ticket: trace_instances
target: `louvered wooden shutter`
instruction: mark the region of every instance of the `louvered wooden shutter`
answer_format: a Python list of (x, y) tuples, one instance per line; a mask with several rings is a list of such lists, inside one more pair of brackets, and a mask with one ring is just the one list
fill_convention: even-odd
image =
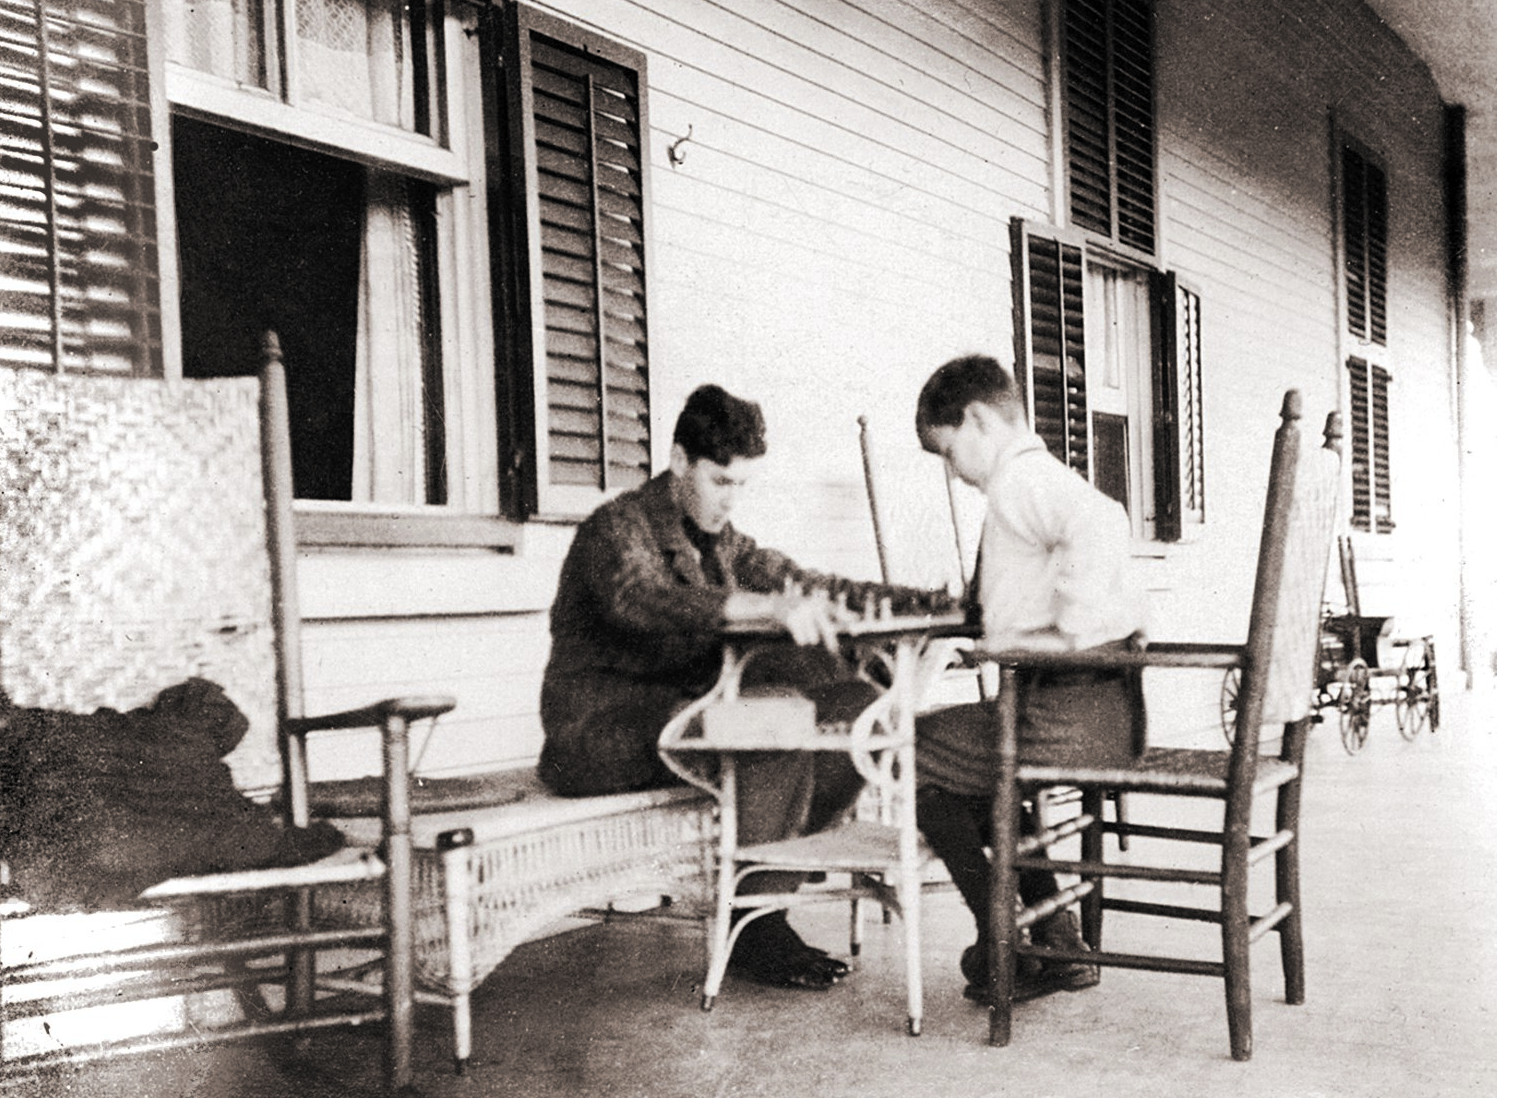
[(1152, 255), (1155, 249), (1155, 156), (1153, 90), (1153, 0), (1065, 0), (1064, 53), (1066, 128), (1071, 219), (1077, 225), (1108, 236), (1123, 244)]
[(149, 376), (162, 374), (147, 47), (142, 0), (0, 0), (0, 364), (84, 373)]
[(1199, 522), (1205, 517), (1205, 483), (1203, 443), (1202, 334), (1202, 312), (1200, 295), (1182, 286), (1176, 285), (1177, 323), (1177, 367), (1180, 409), (1179, 414), (1179, 447), (1181, 451), (1181, 509), (1184, 520)]
[(634, 486), (650, 476), (648, 347), (645, 259), (644, 85), (640, 73), (533, 29), (525, 38), (531, 97), (528, 152), (536, 167), (536, 202), (541, 264), (541, 301), (546, 435), (538, 437), (540, 486), (606, 489)]
[(1021, 221), (1012, 221), (1013, 296), (1017, 370), (1028, 394), (1033, 428), (1054, 455), (1084, 477), (1090, 477), (1090, 446), (1085, 368), (1084, 308), (1084, 252), (1080, 245), (1028, 232)]
[(1351, 523), (1355, 529), (1388, 533), (1394, 528), (1390, 505), (1389, 450), (1389, 372), (1354, 356), (1348, 360), (1350, 389), (1351, 437), (1351, 482), (1352, 490)]
[(1202, 446), (1201, 349), (1201, 296), (1179, 284), (1175, 272), (1168, 272), (1152, 280), (1152, 414), (1154, 454), (1155, 538), (1164, 541), (1180, 540), (1187, 522), (1201, 522), (1204, 508), (1204, 480)]
[(1387, 179), (1384, 170), (1347, 144), (1343, 149), (1342, 169), (1343, 219), (1347, 326), (1354, 335), (1378, 344), (1387, 343), (1387, 252), (1388, 218)]
[(1389, 458), (1389, 391), (1390, 375), (1384, 368), (1372, 365), (1371, 370), (1371, 395), (1370, 416), (1373, 442), (1372, 457), (1374, 468), (1373, 490), (1375, 501), (1374, 528), (1376, 532), (1389, 533), (1394, 529), (1390, 497)]

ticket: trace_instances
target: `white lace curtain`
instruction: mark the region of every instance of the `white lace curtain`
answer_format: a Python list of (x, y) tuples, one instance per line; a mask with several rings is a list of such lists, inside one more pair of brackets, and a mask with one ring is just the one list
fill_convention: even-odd
[[(414, 126), (413, 67), (406, 17), (407, 0), (297, 0), (291, 64), (294, 99), (297, 104), (317, 104), (342, 110), (367, 120), (411, 130)], [(272, 27), (261, 35), (259, 25), (265, 5), (259, 0), (197, 0), (193, 3), (164, 4), (169, 59), (191, 68), (242, 83), (260, 84), (258, 75), (264, 68), (264, 44), (273, 42)]]
[[(424, 310), (416, 225), (406, 179), (374, 169), (367, 173), (357, 297), (352, 501), (417, 505), (427, 502), (421, 380)], [(338, 109), (368, 120), (410, 130), (413, 125), (412, 68), (404, 0), (297, 0), (293, 45), (294, 90), (297, 103)], [(262, 0), (198, 0), (164, 5), (169, 57), (178, 63), (225, 78), (254, 84), (264, 64), (261, 43), (274, 41), (259, 34)]]
[(407, 181), (395, 175), (370, 170), (364, 230), (360, 253), (355, 380), (353, 502), (424, 504), (427, 496), (422, 387), (424, 305), (416, 229)]

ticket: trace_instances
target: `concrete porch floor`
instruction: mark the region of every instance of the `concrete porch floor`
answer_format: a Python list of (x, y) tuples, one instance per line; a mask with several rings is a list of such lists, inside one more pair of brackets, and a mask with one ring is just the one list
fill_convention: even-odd
[[(1311, 738), (1304, 818), (1304, 890), (1308, 999), (1300, 1008), (1283, 1004), (1278, 947), (1268, 938), (1254, 948), (1254, 1058), (1246, 1064), (1230, 1060), (1220, 980), (1107, 968), (1100, 987), (1023, 1004), (1015, 1014), (1012, 1046), (988, 1047), (986, 1011), (962, 999), (957, 955), (973, 934), (968, 914), (952, 891), (926, 899), (924, 930), (926, 1017), (922, 1037), (908, 1038), (897, 931), (873, 916), (860, 969), (830, 992), (813, 994), (763, 988), (730, 978), (713, 1012), (697, 1008), (704, 949), (698, 930), (678, 922), (626, 921), (580, 928), (523, 946), (473, 995), (476, 1053), (468, 1075), (453, 1074), (448, 1019), (440, 1009), (422, 1008), (416, 1049), (418, 1094), (430, 1097), (1066, 1097), (1497, 1096), (1498, 833), (1500, 751), (1494, 723), (1496, 692), (1445, 692), (1444, 724), (1409, 744), (1398, 735), (1391, 707), (1375, 708), (1368, 745), (1355, 757), (1344, 752), (1332, 710)], [(360, 1097), (380, 1093), (377, 1034), (326, 1032), (298, 1063), (271, 1043), (182, 1052), (87, 1067), (7, 1087), (16, 1096)], [(846, 910), (813, 909), (795, 920), (808, 941), (839, 951), (846, 949)], [(1112, 917), (1108, 942), (1154, 940), (1170, 927), (1129, 916)]]

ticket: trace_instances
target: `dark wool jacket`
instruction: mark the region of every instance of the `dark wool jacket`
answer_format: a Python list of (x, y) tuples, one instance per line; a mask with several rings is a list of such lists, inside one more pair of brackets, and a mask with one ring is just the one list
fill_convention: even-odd
[(789, 577), (805, 590), (816, 588), (847, 597), (851, 606), (861, 607), (865, 591), (891, 595), (900, 612), (932, 605), (927, 592), (861, 583), (804, 570), (781, 553), (763, 547), (728, 523), (714, 545), (723, 585), (709, 585), (701, 567), (700, 554), (683, 528), (681, 511), (672, 493), (672, 476), (668, 471), (604, 504), (580, 525), (563, 565), (550, 620), (552, 646), (539, 701), (545, 739), (537, 770), (544, 783), (563, 795), (587, 795), (639, 789), (673, 781), (657, 754), (657, 736), (681, 704), (707, 691), (717, 680), (721, 659), (719, 629), (726, 597), (733, 591), (777, 592)]
[(122, 713), (108, 708), (85, 714), (12, 707), (0, 729), (0, 855), (9, 865), (18, 896), (48, 912), (129, 907), (140, 891), (170, 877), (305, 863), (331, 853), (344, 844), (340, 831), (320, 821), (307, 828), (282, 827), (273, 808), (247, 799), (237, 790), (223, 759), (242, 739), (249, 723), (217, 683), (191, 679), (163, 690), (151, 705)]

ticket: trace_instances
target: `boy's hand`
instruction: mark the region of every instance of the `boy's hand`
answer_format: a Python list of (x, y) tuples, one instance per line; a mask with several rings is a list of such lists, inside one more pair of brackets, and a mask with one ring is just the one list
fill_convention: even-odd
[(724, 617), (730, 621), (771, 620), (784, 626), (798, 645), (824, 644), (830, 651), (838, 651), (837, 624), (834, 617), (834, 603), (823, 594), (809, 595), (795, 589), (777, 593), (735, 592), (729, 595), (724, 607)]
[(797, 645), (824, 644), (832, 653), (838, 650), (837, 627), (834, 618), (834, 604), (827, 596), (820, 594), (783, 593), (766, 596), (770, 600), (774, 619), (785, 625)]

